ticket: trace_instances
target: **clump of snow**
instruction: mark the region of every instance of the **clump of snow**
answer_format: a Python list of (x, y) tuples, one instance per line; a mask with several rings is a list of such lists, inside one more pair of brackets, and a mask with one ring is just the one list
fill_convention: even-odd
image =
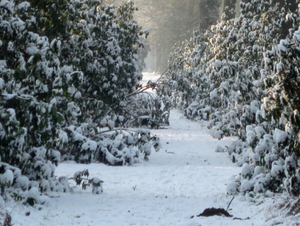
[(239, 193), (239, 189), (240, 185), (237, 181), (230, 181), (227, 185), (227, 192), (225, 192), (229, 195), (235, 195)]
[(250, 165), (248, 163), (244, 163), (242, 167), (241, 174), (243, 178), (250, 179), (252, 175), (252, 171)]
[(261, 126), (256, 126), (255, 128), (255, 132), (257, 136), (258, 139), (262, 138), (266, 133), (265, 129)]
[(266, 191), (266, 187), (265, 189), (266, 183), (266, 179), (263, 177), (259, 178), (258, 178), (255, 183), (254, 186), (254, 192), (259, 193), (265, 193)]
[(81, 115), (81, 111), (79, 106), (76, 106), (78, 105), (74, 102), (69, 102), (68, 104), (68, 108), (67, 110), (69, 114), (70, 114), (75, 118)]
[(50, 191), (50, 184), (48, 180), (44, 179), (41, 180), (43, 181), (41, 181), (39, 186), (41, 190), (41, 192), (46, 192)]
[(61, 130), (59, 132), (59, 139), (64, 143), (68, 143), (69, 138), (68, 137), (67, 133), (65, 131)]
[(212, 137), (218, 139), (219, 140), (223, 138), (224, 134), (224, 132), (220, 130), (216, 131), (217, 130), (211, 130), (210, 133)]
[(97, 148), (97, 143), (95, 141), (91, 140), (87, 140), (86, 142), (82, 144), (81, 148), (84, 150), (86, 150), (95, 151)]
[(115, 126), (115, 122), (112, 120), (108, 120), (107, 125), (111, 130), (113, 130)]
[(26, 49), (26, 53), (31, 56), (36, 55), (38, 52), (39, 54), (39, 48), (38, 50), (37, 46), (33, 45), (32, 46), (28, 46)]
[(249, 191), (253, 190), (253, 186), (254, 186), (251, 180), (250, 180), (244, 179), (246, 180), (243, 180), (240, 187), (241, 191), (241, 192), (245, 194), (247, 192), (251, 192)]
[(40, 193), (37, 187), (32, 187), (28, 192), (28, 197), (33, 198), (36, 200), (40, 195)]
[(150, 143), (145, 143), (142, 148), (143, 152), (147, 155), (150, 155), (151, 153), (151, 148), (152, 148)]
[(277, 178), (281, 177), (281, 176), (284, 172), (284, 168), (281, 162), (279, 161), (275, 161), (273, 162), (272, 163), (271, 174), (271, 176), (275, 177), (273, 178)]
[(287, 140), (288, 136), (286, 132), (278, 129), (276, 128), (273, 135), (273, 138), (276, 144), (278, 145), (283, 143)]
[(246, 128), (247, 144), (248, 142), (251, 146), (253, 144), (256, 138), (256, 133), (254, 128), (253, 127), (253, 126), (248, 125)]
[(219, 94), (217, 89), (216, 89), (211, 92), (210, 93), (210, 98), (214, 99), (219, 97)]
[(13, 7), (14, 9), (14, 2), (6, 0), (1, 0), (0, 5), (0, 7), (5, 9), (8, 10), (12, 15), (14, 11)]
[[(0, 70), (1, 70), (7, 67), (7, 63), (6, 60), (0, 60)], [(0, 89), (3, 89), (5, 83), (3, 79), (1, 77), (0, 79), (0, 87), (3, 87)], [(0, 39), (0, 43), (1, 45), (1, 41)]]
[(103, 181), (101, 180), (97, 177), (93, 177), (93, 178), (89, 180), (89, 182), (92, 186), (92, 193), (95, 194), (99, 194), (103, 192), (103, 185), (102, 187)]
[(26, 10), (30, 7), (30, 3), (26, 1), (23, 1), (25, 2), (20, 2), (22, 3), (18, 4), (17, 8), (19, 9), (17, 10)]
[(24, 191), (28, 190), (29, 186), (29, 181), (28, 177), (24, 176), (20, 176), (16, 178), (15, 185), (16, 188), (20, 188)]
[(254, 170), (253, 176), (256, 176), (263, 173), (263, 167), (261, 166), (256, 166)]
[(254, 99), (251, 103), (250, 109), (251, 107), (251, 112), (255, 114), (256, 112), (260, 110), (260, 105), (259, 101), (255, 100)]
[(5, 174), (0, 174), (0, 184), (4, 185), (8, 185), (8, 186), (12, 184), (13, 182), (14, 176), (12, 171), (8, 169), (5, 169), (7, 170), (3, 173)]

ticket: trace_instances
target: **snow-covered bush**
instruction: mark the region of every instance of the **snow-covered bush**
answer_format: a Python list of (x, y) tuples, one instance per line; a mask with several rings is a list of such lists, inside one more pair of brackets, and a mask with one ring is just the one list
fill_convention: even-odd
[(145, 126), (151, 128), (158, 128), (162, 125), (169, 125), (169, 120), (170, 110), (171, 106), (167, 97), (158, 95), (155, 93), (147, 91), (150, 89), (157, 90), (160, 85), (159, 79), (156, 83), (150, 80), (144, 85), (138, 88), (134, 93), (130, 94), (127, 98), (126, 106), (129, 106), (125, 109), (129, 112), (133, 113), (130, 120), (126, 121), (126, 126), (135, 127)]
[(246, 0), (241, 2), (241, 13), (238, 18), (227, 20), (222, 20), (203, 34), (195, 33), (192, 39), (174, 48), (169, 60), (169, 69), (164, 77), (159, 94), (169, 97), (172, 107), (179, 107), (190, 120), (207, 120), (211, 135), (216, 138), (220, 139), (224, 136), (237, 135), (240, 139), (226, 148), (232, 160), (242, 167), (241, 176), (233, 179), (228, 186), (228, 193), (233, 194), (239, 191), (252, 197), (256, 193), (264, 193), (269, 194), (286, 190), (291, 194), (300, 195), (296, 190), (299, 186), (299, 152), (298, 147), (299, 133), (298, 122), (299, 111), (298, 107), (299, 99), (298, 69), (299, 59), (299, 42), (297, 29), (299, 25), (299, 10), (297, 4), (290, 1)]
[(263, 0), (258, 1), (246, 1), (241, 3), (241, 14), (239, 18), (228, 20), (222, 20), (217, 24), (213, 26), (204, 34), (194, 33), (194, 37), (180, 45), (175, 46), (172, 54), (169, 59), (169, 69), (164, 77), (161, 95), (165, 95), (169, 97), (173, 107), (178, 107), (183, 110), (186, 116), (193, 120), (210, 120), (210, 125), (208, 126), (214, 130), (221, 130), (224, 135), (238, 135), (245, 139), (244, 129), (247, 125), (258, 122), (261, 123), (264, 116), (264, 109), (260, 109), (261, 102), (261, 98), (266, 95), (266, 87), (264, 83), (265, 75), (261, 72), (265, 49), (269, 49), (279, 41), (281, 37), (288, 34), (287, 30), (293, 25), (286, 18), (286, 13), (291, 12), (292, 4), (277, 4), (271, 1)]
[(149, 131), (145, 130), (138, 130), (134, 133), (124, 129), (113, 132), (108, 129), (93, 135), (92, 138), (89, 132), (83, 133), (82, 128), (77, 128), (71, 125), (68, 129), (70, 144), (68, 152), (64, 152), (62, 158), (65, 160), (74, 160), (81, 163), (102, 162), (111, 165), (131, 165), (138, 162), (141, 158), (147, 160), (151, 153), (152, 149), (156, 151), (160, 150), (160, 142), (158, 137), (151, 135)]
[[(255, 124), (246, 126), (246, 141), (253, 151), (249, 153), (241, 145), (232, 152), (238, 154), (240, 159), (246, 159), (240, 156), (249, 156), (251, 170), (253, 174), (250, 178), (250, 182), (255, 185), (252, 190), (257, 194), (264, 193), (267, 197), (274, 192), (278, 192), (287, 191), (290, 195), (299, 196), (299, 152), (298, 147), (299, 127), (297, 119), (299, 91), (298, 79), (299, 55), (298, 53), (299, 43), (297, 36), (299, 32), (297, 28), (300, 22), (296, 19), (298, 16), (298, 10), (293, 12), (285, 8), (279, 14), (279, 19), (281, 16), (281, 23), (279, 27), (283, 29), (289, 24), (289, 33), (279, 32), (279, 37), (286, 37), (264, 51), (262, 62), (261, 77), (264, 81), (264, 85), (267, 91), (260, 101), (260, 103), (253, 112), (256, 116)], [(229, 194), (232, 191), (228, 190)]]
[[(132, 164), (138, 161), (140, 155), (147, 160), (153, 146), (157, 151), (159, 148), (159, 139), (145, 132), (114, 131), (116, 127), (124, 125), (130, 120), (132, 114), (128, 114), (127, 108), (130, 103), (128, 96), (136, 91), (142, 76), (137, 61), (137, 50), (144, 45), (139, 38), (144, 33), (141, 28), (133, 19), (133, 13), (137, 9), (131, 1), (119, 7), (101, 5), (103, 1), (24, 1), (2, 0), (0, 4), (0, 172), (1, 195), (15, 194), (15, 198), (26, 197), (30, 198), (30, 203), (38, 202), (33, 193), (51, 191), (70, 191), (67, 177), (55, 178), (55, 166), (67, 155), (79, 162), (88, 163), (94, 161), (115, 165)], [(97, 188), (99, 183), (95, 180), (90, 182)], [(103, 132), (103, 127), (108, 127), (109, 132)], [(100, 191), (95, 188), (95, 194)]]

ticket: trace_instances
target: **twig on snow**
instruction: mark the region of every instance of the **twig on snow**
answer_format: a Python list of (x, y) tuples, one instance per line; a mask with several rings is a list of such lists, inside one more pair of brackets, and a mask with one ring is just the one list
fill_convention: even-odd
[(236, 196), (234, 196), (229, 203), (226, 210), (227, 212), (231, 204), (235, 197)]

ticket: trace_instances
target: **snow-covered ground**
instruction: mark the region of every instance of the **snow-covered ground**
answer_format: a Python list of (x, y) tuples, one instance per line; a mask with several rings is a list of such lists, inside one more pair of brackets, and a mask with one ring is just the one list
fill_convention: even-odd
[[(173, 111), (171, 115), (171, 126), (165, 129), (151, 131), (161, 137), (162, 147), (160, 152), (153, 152), (150, 157), (150, 161), (131, 166), (121, 167), (113, 167), (100, 164), (81, 165), (70, 162), (60, 164), (56, 171), (57, 175), (65, 175), (71, 177), (76, 170), (88, 169), (92, 177), (96, 176), (104, 180), (104, 192), (99, 195), (93, 195), (90, 189), (80, 192), (79, 188), (74, 194), (64, 193), (52, 194), (53, 196), (41, 210), (25, 207), (20, 204), (15, 204), (10, 207), (14, 225), (61, 225), (103, 226), (116, 225), (135, 225), (139, 226), (150, 225), (156, 226), (177, 225), (187, 226), (210, 225), (264, 225), (266, 204), (256, 204), (243, 201), (241, 197), (234, 198), (229, 211), (234, 217), (251, 219), (245, 220), (235, 220), (231, 218), (215, 216), (211, 217), (195, 217), (191, 219), (191, 216), (200, 214), (206, 207), (226, 208), (232, 197), (226, 195), (226, 182), (231, 175), (238, 174), (240, 169), (234, 166), (229, 160), (226, 153), (216, 153), (215, 148), (219, 145), (229, 144), (230, 138), (219, 141), (212, 138), (200, 124), (188, 121), (177, 111)], [(30, 212), (30, 216), (25, 216), (25, 212)]]
[(272, 204), (277, 199), (266, 199), (262, 202), (248, 202), (241, 196), (236, 197), (230, 205), (229, 212), (233, 217), (214, 216), (210, 217), (195, 217), (205, 209), (213, 207), (226, 209), (232, 197), (226, 194), (226, 185), (228, 178), (239, 173), (240, 169), (231, 163), (226, 153), (215, 153), (216, 146), (229, 144), (233, 138), (224, 139), (219, 141), (212, 138), (201, 124), (186, 120), (179, 111), (172, 111), (170, 121), (171, 125), (163, 129), (151, 131), (161, 137), (162, 149), (158, 152), (152, 152), (149, 162), (143, 162), (132, 166), (118, 167), (113, 167), (102, 164), (81, 165), (70, 162), (59, 164), (55, 174), (71, 177), (78, 170), (88, 169), (91, 177), (97, 176), (104, 181), (104, 192), (99, 195), (93, 195), (90, 188), (84, 191), (75, 188), (75, 194), (65, 193), (52, 194), (47, 203), (41, 209), (25, 207), (20, 204), (10, 204), (7, 208), (11, 212), (14, 226), (23, 225), (71, 226), (75, 225), (90, 226), (144, 226), (148, 225), (159, 226), (217, 226), (221, 225), (240, 226), (248, 226), (276, 225), (276, 222), (283, 222), (279, 225), (297, 225), (281, 219), (276, 209)]

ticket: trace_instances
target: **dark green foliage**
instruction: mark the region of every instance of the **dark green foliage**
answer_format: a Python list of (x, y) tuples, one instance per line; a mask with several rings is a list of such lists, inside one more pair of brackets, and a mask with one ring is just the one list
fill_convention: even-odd
[(36, 204), (36, 200), (34, 198), (30, 197), (28, 197), (25, 202), (26, 205), (33, 206)]

